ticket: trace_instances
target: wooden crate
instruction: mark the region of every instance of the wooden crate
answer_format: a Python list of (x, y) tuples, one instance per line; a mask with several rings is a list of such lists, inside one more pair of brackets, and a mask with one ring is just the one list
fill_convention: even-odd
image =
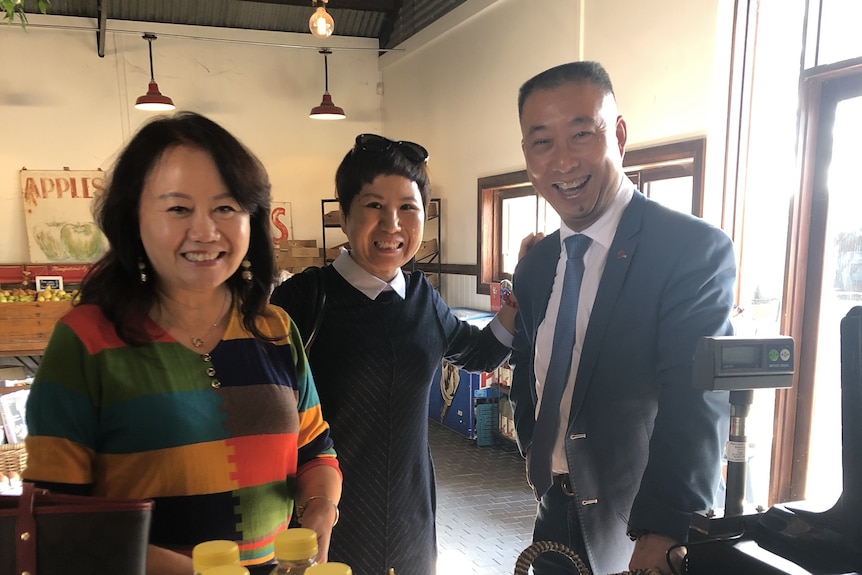
[(12, 356), (41, 355), (46, 346), (57, 320), (71, 309), (71, 302), (20, 302), (0, 303), (0, 355)]

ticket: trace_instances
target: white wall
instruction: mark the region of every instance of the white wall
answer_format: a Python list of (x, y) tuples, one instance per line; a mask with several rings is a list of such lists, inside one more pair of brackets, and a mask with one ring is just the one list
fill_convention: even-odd
[[(119, 147), (148, 116), (131, 108), (134, 99), (145, 91), (148, 77), (147, 45), (139, 33), (148, 30), (161, 36), (154, 43), (155, 75), (161, 89), (181, 107), (199, 111), (228, 127), (262, 158), (273, 180), (275, 201), (292, 201), (295, 237), (321, 239), (319, 198), (333, 196), (333, 172), (357, 133), (368, 131), (420, 142), (430, 150), (433, 194), (442, 198), (444, 263), (475, 264), (477, 260), (477, 178), (523, 169), (516, 102), (518, 88), (525, 79), (553, 65), (580, 58), (599, 59), (610, 71), (623, 114), (628, 120), (630, 147), (707, 134), (707, 220), (720, 221), (722, 175), (732, 1), (728, 0), (664, 0), (655, 3), (632, 0), (469, 0), (379, 60), (375, 50), (337, 50), (330, 58), (330, 90), (336, 103), (347, 111), (347, 121), (318, 122), (307, 119), (308, 110), (320, 101), (323, 85), (323, 58), (313, 49), (253, 45), (248, 42), (319, 46), (307, 35), (126, 23), (121, 27), (138, 33), (109, 32), (105, 58), (97, 57), (92, 21), (33, 15), (30, 22), (90, 27), (88, 32), (0, 26), (0, 54), (19, 52), (21, 65), (8, 64), (0, 89), (0, 263), (24, 263), (28, 256), (18, 172), (23, 166), (33, 169), (107, 169)], [(476, 296), (473, 277), (445, 276), (442, 291), (451, 305), (488, 306), (488, 296)], [(375, 40), (336, 38), (329, 45), (375, 49)], [(382, 78), (383, 97), (376, 92)], [(207, 39), (175, 38), (171, 34)]]
[[(163, 94), (170, 96), (178, 107), (203, 113), (229, 129), (260, 157), (271, 176), (274, 200), (292, 202), (295, 238), (321, 239), (320, 199), (332, 197), (334, 169), (360, 132), (381, 130), (377, 40), (333, 38), (334, 53), (329, 58), (329, 88), (336, 104), (344, 108), (349, 118), (332, 123), (308, 119), (310, 108), (319, 104), (324, 90), (324, 62), (317, 50), (319, 42), (308, 34), (289, 34), (110, 21), (104, 58), (98, 58), (93, 20), (34, 15), (26, 32), (17, 26), (0, 26), (0, 53), (7, 55), (0, 96), (0, 263), (23, 263), (29, 260), (19, 173), (20, 168), (53, 170), (68, 167), (74, 170), (109, 169), (122, 144), (153, 114), (133, 109), (134, 99), (146, 92), (150, 72), (147, 45), (140, 35), (146, 30), (160, 36), (153, 43), (155, 78)], [(77, 30), (55, 29), (59, 26), (72, 26)]]
[[(421, 142), (430, 150), (433, 194), (442, 198), (444, 263), (474, 265), (477, 261), (477, 178), (523, 169), (516, 101), (518, 88), (529, 77), (553, 65), (582, 58), (600, 60), (610, 72), (629, 131), (629, 147), (707, 134), (707, 195), (707, 206), (719, 205), (707, 218), (719, 222), (728, 71), (729, 21), (733, 2), (722, 0), (663, 0), (657, 3), (632, 0), (469, 0), (426, 31), (405, 42), (406, 52), (388, 53), (380, 59), (384, 83), (383, 124), (387, 135)], [(442, 290), (449, 304), (487, 308), (488, 296), (475, 296), (475, 279), (462, 276), (445, 276)], [(446, 32), (440, 31), (453, 23), (461, 22)]]

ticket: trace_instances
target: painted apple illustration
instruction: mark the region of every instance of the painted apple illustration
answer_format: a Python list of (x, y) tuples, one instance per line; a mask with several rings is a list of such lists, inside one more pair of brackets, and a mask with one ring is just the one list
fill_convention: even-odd
[(51, 222), (46, 224), (41, 224), (35, 227), (35, 240), (39, 247), (48, 259), (52, 261), (63, 261), (69, 258), (64, 247), (60, 235), (61, 229), (64, 223)]
[(104, 247), (102, 234), (95, 223), (91, 222), (82, 222), (78, 223), (68, 223), (62, 226), (60, 233), (60, 238), (65, 248), (66, 252), (72, 261), (81, 262), (93, 261), (99, 257), (104, 253)]

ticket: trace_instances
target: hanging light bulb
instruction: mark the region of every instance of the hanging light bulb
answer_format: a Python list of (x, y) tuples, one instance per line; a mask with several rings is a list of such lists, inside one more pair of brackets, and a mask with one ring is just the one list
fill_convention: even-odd
[(323, 39), (328, 38), (333, 33), (334, 27), (334, 21), (330, 14), (327, 13), (325, 9), (325, 4), (327, 4), (328, 0), (319, 0), (324, 4), (318, 6), (309, 21), (309, 27), (311, 32), (315, 37)]
[(175, 106), (170, 97), (165, 96), (160, 93), (158, 86), (154, 79), (152, 49), (152, 41), (157, 38), (154, 34), (146, 33), (142, 36), (148, 42), (149, 52), (149, 58), (151, 77), (149, 84), (147, 93), (137, 98), (135, 105), (136, 109), (148, 111), (165, 111), (174, 110)]
[(309, 117), (313, 119), (324, 120), (338, 120), (346, 118), (344, 110), (334, 104), (331, 96), (328, 91), (328, 63), (327, 56), (332, 53), (330, 49), (321, 49), (319, 52), (324, 55), (325, 73), (325, 90), (323, 95), (321, 104), (313, 108), (310, 113)]

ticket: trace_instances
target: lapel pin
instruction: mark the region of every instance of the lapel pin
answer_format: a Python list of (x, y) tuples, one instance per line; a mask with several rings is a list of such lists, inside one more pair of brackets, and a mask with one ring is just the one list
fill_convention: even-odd
[(625, 259), (627, 258), (627, 255), (624, 250), (619, 250), (621, 251), (617, 252), (616, 257), (618, 260)]

